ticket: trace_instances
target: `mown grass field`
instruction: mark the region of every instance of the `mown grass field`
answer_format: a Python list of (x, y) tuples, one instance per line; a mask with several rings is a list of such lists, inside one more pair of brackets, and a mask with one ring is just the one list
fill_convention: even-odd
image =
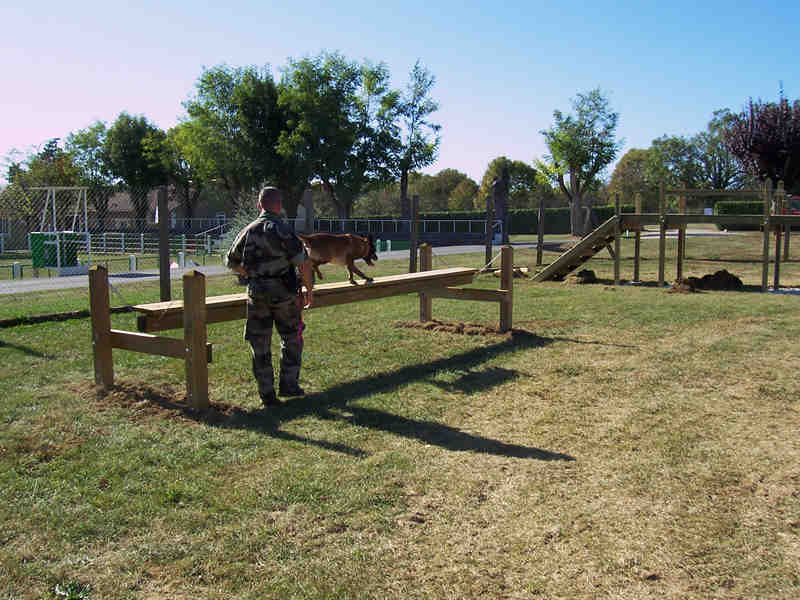
[[(508, 335), (466, 335), (398, 326), (418, 317), (418, 303), (413, 295), (308, 311), (302, 382), (309, 394), (267, 412), (260, 409), (240, 321), (209, 326), (215, 361), (209, 366), (211, 411), (199, 415), (186, 410), (182, 363), (176, 360), (115, 350), (117, 388), (105, 396), (94, 387), (88, 318), (0, 329), (0, 598), (57, 599), (56, 589), (91, 598), (787, 598), (800, 596), (800, 295), (756, 293), (761, 281), (760, 235), (689, 239), (684, 274), (699, 276), (724, 268), (742, 278), (748, 291), (671, 294), (652, 285), (611, 287), (613, 263), (605, 253), (586, 264), (602, 278), (599, 285), (515, 281), (514, 332)], [(435, 319), (496, 326), (497, 305), (434, 300)], [(644, 242), (643, 280), (655, 281), (657, 240)], [(482, 255), (435, 256), (434, 266), (480, 266)], [(782, 283), (800, 288), (800, 261), (782, 265)], [(209, 294), (240, 291), (226, 275), (208, 280)], [(125, 300), (151, 299), (157, 287), (125, 286)], [(408, 261), (379, 261), (375, 274), (402, 273)], [(632, 240), (623, 240), (623, 278), (631, 278)], [(112, 315), (112, 327), (135, 330), (134, 314)], [(516, 264), (535, 266), (535, 250), (517, 251)], [(484, 274), (475, 285), (496, 288), (498, 279)], [(343, 269), (325, 268), (326, 280), (343, 279)], [(674, 260), (667, 265), (668, 280), (674, 276)]]

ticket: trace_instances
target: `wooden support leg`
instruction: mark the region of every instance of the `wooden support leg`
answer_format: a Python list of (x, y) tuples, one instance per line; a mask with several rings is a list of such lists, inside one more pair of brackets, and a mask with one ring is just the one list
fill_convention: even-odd
[(208, 394), (208, 381), (206, 315), (206, 289), (205, 276), (199, 271), (193, 270), (183, 275), (184, 301), (184, 339), (186, 355), (185, 360), (188, 399), (193, 409), (202, 410), (208, 408), (209, 401)]
[(503, 246), (501, 250), (501, 288), (509, 292), (500, 303), (500, 331), (505, 332), (511, 330), (512, 326), (513, 300), (513, 248), (510, 246)]
[[(419, 294), (420, 316), (420, 322), (432, 321), (432, 297), (422, 292)], [(432, 246), (428, 244), (422, 244), (419, 249), (419, 271), (425, 271), (432, 270)]]
[(762, 281), (761, 292), (767, 292), (768, 288), (769, 253), (770, 243), (769, 245), (770, 227), (769, 218), (768, 216), (764, 218), (763, 227), (763, 238), (762, 261)]
[(634, 246), (634, 267), (633, 282), (640, 282), (640, 267), (641, 245), (641, 231), (636, 231), (635, 235)]
[(678, 231), (677, 254), (676, 280), (680, 282), (683, 278), (683, 264), (685, 257), (686, 227), (681, 226)]
[(110, 308), (109, 293), (108, 272), (106, 268), (96, 264), (89, 269), (89, 280), (90, 304), (95, 383), (103, 386), (104, 390), (109, 390), (113, 385), (114, 377), (111, 338)]
[(662, 214), (659, 231), (659, 248), (658, 281), (658, 286), (663, 287), (665, 283), (665, 265), (666, 243), (666, 235), (667, 227), (665, 218)]

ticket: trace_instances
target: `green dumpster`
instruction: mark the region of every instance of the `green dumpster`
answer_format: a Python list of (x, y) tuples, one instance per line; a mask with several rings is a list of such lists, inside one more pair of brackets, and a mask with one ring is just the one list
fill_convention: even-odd
[[(70, 231), (62, 232), (30, 232), (32, 267), (37, 268), (73, 267), (78, 265), (78, 251), (82, 244), (83, 234)], [(60, 253), (60, 265), (59, 262), (59, 251)]]

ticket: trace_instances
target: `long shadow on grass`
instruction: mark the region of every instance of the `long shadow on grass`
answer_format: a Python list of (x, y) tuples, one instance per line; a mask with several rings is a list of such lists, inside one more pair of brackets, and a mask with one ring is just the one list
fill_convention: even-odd
[(33, 356), (40, 358), (45, 358), (48, 356), (41, 352), (30, 347), (11, 343), (0, 340), (0, 348), (7, 348), (21, 352), (28, 355)]
[[(284, 405), (271, 414), (277, 421), (286, 422), (312, 414), (319, 418), (346, 421), (355, 425), (376, 429), (456, 451), (467, 451), (500, 455), (509, 457), (545, 460), (575, 460), (571, 455), (552, 452), (538, 448), (507, 443), (464, 432), (456, 428), (435, 422), (412, 419), (380, 410), (349, 405), (353, 401), (379, 393), (387, 393), (407, 385), (411, 382), (425, 380), (442, 371), (466, 371), (504, 353), (545, 346), (554, 340), (516, 329), (509, 338), (491, 346), (478, 348), (446, 358), (413, 365), (340, 384), (320, 393), (312, 394)], [(512, 371), (502, 369), (493, 369), (488, 377), (495, 385), (517, 374)], [(331, 409), (346, 409), (352, 416), (345, 416)]]

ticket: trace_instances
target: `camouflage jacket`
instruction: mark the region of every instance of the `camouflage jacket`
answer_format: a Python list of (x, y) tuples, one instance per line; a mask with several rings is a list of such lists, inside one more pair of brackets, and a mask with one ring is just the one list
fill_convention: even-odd
[(256, 220), (239, 232), (225, 258), (225, 264), (230, 268), (241, 266), (247, 271), (248, 285), (251, 292), (259, 292), (262, 287), (271, 287), (270, 280), (283, 279), (290, 275), (295, 276), (295, 267), (302, 264), (307, 257), (303, 244), (293, 230), (274, 213), (262, 211)]

